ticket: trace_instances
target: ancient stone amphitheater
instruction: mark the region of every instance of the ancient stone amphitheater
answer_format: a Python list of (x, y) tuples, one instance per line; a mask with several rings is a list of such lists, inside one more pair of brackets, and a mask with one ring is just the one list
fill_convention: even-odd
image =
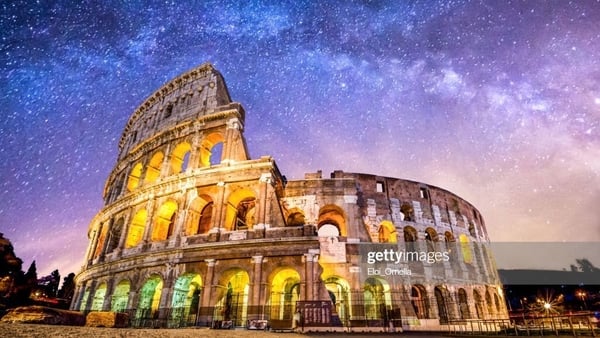
[[(287, 181), (270, 155), (251, 160), (244, 137), (245, 112), (241, 104), (231, 100), (223, 77), (211, 64), (204, 64), (173, 79), (148, 97), (132, 114), (121, 137), (117, 161), (106, 182), (104, 193), (105, 205), (91, 222), (88, 232), (90, 242), (71, 307), (75, 310), (129, 312), (132, 326), (177, 327), (195, 325), (218, 327), (291, 327), (294, 318), (306, 328), (386, 330), (442, 330), (469, 322), (505, 318), (507, 314), (499, 278), (487, 246), (489, 242), (482, 216), (470, 203), (442, 188), (403, 179), (337, 171), (324, 178), (320, 172), (306, 174), (303, 179)], [(399, 260), (394, 255), (401, 252), (415, 254), (411, 259)], [(419, 259), (431, 253), (435, 260)]]

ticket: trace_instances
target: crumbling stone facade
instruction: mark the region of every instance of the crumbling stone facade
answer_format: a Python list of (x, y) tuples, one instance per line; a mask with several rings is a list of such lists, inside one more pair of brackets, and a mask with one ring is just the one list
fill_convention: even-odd
[[(450, 192), (427, 184), (394, 178), (336, 171), (324, 179), (321, 172), (306, 174), (305, 179), (287, 181), (271, 156), (250, 159), (244, 137), (245, 113), (241, 104), (231, 101), (223, 76), (209, 64), (204, 64), (166, 83), (142, 103), (129, 119), (120, 141), (117, 163), (108, 178), (104, 191), (105, 205), (91, 222), (88, 232), (90, 242), (71, 308), (86, 311), (128, 311), (134, 325), (180, 326), (185, 325), (224, 325), (245, 326), (256, 320), (266, 320), (273, 325), (287, 325), (301, 305), (306, 323), (334, 327), (402, 327), (407, 330), (436, 329), (458, 320), (504, 318), (506, 311), (497, 273), (486, 247), (489, 241), (482, 216), (471, 204)], [(410, 276), (367, 274), (369, 266), (364, 259), (364, 245), (380, 243), (404, 250), (443, 251), (450, 254), (451, 261), (437, 264), (417, 263)], [(329, 309), (316, 318), (310, 307), (316, 305)]]

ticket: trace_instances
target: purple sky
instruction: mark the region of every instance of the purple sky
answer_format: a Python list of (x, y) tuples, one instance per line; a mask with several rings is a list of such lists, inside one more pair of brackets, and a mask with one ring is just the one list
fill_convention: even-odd
[(596, 1), (422, 1), (293, 1), (269, 2), (163, 2), (149, 7), (141, 2), (85, 2), (81, 4), (18, 1), (0, 4), (0, 229), (13, 243), (17, 255), (24, 260), (24, 270), (35, 258), (40, 276), (58, 268), (62, 275), (79, 271), (87, 244), (86, 229), (93, 216), (102, 208), (101, 189), (116, 160), (118, 140), (129, 116), (144, 99), (171, 78), (208, 60), (223, 73), (233, 99), (242, 103), (247, 111), (246, 134), (251, 156), (272, 155), (289, 180), (320, 169), (327, 175), (335, 169), (411, 179), (443, 187), (472, 202), (483, 213), (492, 241), (600, 241), (600, 3)]

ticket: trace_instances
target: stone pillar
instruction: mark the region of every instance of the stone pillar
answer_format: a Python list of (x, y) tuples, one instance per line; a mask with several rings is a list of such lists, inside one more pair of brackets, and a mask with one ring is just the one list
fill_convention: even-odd
[(127, 216), (124, 218), (123, 227), (121, 230), (120, 237), (117, 247), (118, 256), (121, 257), (122, 250), (124, 249), (126, 239), (129, 231), (130, 221), (132, 218), (133, 208), (131, 208)]
[(109, 279), (107, 282), (106, 292), (105, 297), (101, 311), (110, 311), (112, 306), (112, 302), (115, 282), (114, 279)]
[(171, 144), (167, 144), (167, 145), (164, 151), (165, 151), (163, 159), (163, 163), (161, 164), (160, 173), (160, 178), (169, 176), (171, 172), (170, 163), (172, 146)]
[(143, 243), (145, 244), (151, 242), (152, 222), (154, 214), (154, 209), (155, 201), (151, 196), (151, 199), (147, 202), (146, 206), (147, 216), (142, 243)]
[(208, 326), (212, 322), (213, 310), (211, 302), (211, 298), (213, 290), (214, 267), (216, 263), (216, 259), (206, 259), (207, 269), (204, 282), (204, 287), (201, 295), (201, 299), (198, 313), (199, 313), (197, 326)]
[(89, 289), (88, 296), (86, 302), (84, 311), (90, 311), (91, 308), (93, 304), (93, 300), (95, 295), (96, 290), (97, 282), (96, 280), (92, 280)]
[(250, 291), (249, 294), (248, 315), (248, 319), (260, 319), (260, 306), (261, 292), (262, 270), (263, 256), (252, 256), (253, 270), (251, 275), (251, 279), (249, 287)]
[(226, 227), (224, 223), (226, 219), (226, 212), (228, 207), (227, 202), (225, 198), (227, 186), (222, 180), (216, 184), (219, 188), (219, 191), (216, 203), (213, 205), (217, 208), (216, 218), (213, 223), (213, 229), (217, 227), (217, 231), (220, 231), (220, 229)]
[(82, 297), (84, 293), (86, 285), (86, 282), (82, 283), (76, 287), (72, 301), (71, 308), (69, 309), (73, 310), (78, 311), (81, 305)]
[(310, 252), (305, 254), (304, 253), (305, 270), (305, 274), (306, 278), (305, 283), (305, 300), (310, 301), (315, 300), (314, 287), (315, 280), (314, 279), (314, 264), (313, 260), (315, 255)]
[(86, 267), (90, 265), (94, 257), (95, 247), (96, 247), (99, 234), (99, 231), (95, 229), (96, 230), (92, 230), (92, 234), (89, 245), (88, 250), (86, 254)]

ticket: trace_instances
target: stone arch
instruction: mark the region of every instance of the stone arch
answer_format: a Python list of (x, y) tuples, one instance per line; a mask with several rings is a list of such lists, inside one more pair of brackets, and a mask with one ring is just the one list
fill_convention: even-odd
[(494, 292), (493, 294), (494, 296), (494, 300), (496, 311), (497, 314), (501, 314), (502, 311), (501, 310), (500, 303), (498, 295)]
[(329, 224), (335, 226), (338, 230), (340, 236), (346, 237), (347, 235), (346, 215), (343, 209), (336, 205), (330, 204), (320, 207), (318, 220), (317, 224), (319, 229), (324, 225)]
[(155, 217), (152, 231), (151, 240), (154, 241), (162, 241), (166, 240), (171, 237), (174, 231), (175, 223), (175, 219), (178, 207), (177, 202), (171, 199), (170, 199), (163, 203), (160, 207)]
[(414, 211), (413, 207), (410, 203), (406, 202), (402, 204), (400, 208), (400, 211), (403, 215), (403, 221), (407, 221), (414, 222), (415, 220), (414, 215)]
[(378, 233), (378, 239), (380, 243), (397, 243), (397, 233), (396, 229), (394, 225), (391, 221), (387, 220), (380, 222)]
[(188, 211), (188, 219), (185, 234), (188, 236), (207, 233), (210, 229), (212, 225), (212, 220), (214, 205), (212, 197), (206, 194), (202, 194), (194, 199), (190, 204)]
[(106, 252), (109, 253), (117, 249), (122, 233), (124, 226), (124, 217), (119, 217), (116, 222), (114, 222), (110, 230), (107, 248)]
[(470, 264), (473, 262), (473, 256), (470, 243), (469, 242), (468, 236), (464, 234), (459, 235), (459, 239), (461, 250), (461, 254), (462, 252), (464, 262)]
[(136, 213), (131, 222), (129, 228), (125, 245), (126, 248), (131, 248), (136, 246), (142, 241), (146, 225), (147, 213), (146, 209), (139, 209)]
[(127, 190), (131, 192), (132, 191), (136, 189), (140, 184), (141, 176), (142, 176), (143, 166), (141, 162), (137, 162), (134, 166), (130, 172), (127, 183)]
[(175, 326), (180, 326), (185, 325), (185, 323), (193, 322), (195, 317), (198, 313), (200, 301), (200, 296), (203, 286), (203, 282), (201, 277), (199, 274), (191, 273), (187, 273), (182, 275), (175, 281), (171, 304), (171, 320)]
[(490, 292), (488, 288), (486, 288), (485, 295), (485, 301), (487, 309), (487, 312), (490, 316), (494, 314), (494, 310), (493, 306), (492, 299)]
[(484, 300), (480, 293), (477, 289), (473, 289), (473, 298), (475, 305), (475, 318), (480, 319), (485, 319)]
[(441, 324), (447, 323), (450, 317), (450, 294), (447, 289), (443, 286), (436, 286), (434, 289), (434, 293), (437, 305), (438, 312), (438, 316)]
[(231, 193), (228, 199), (227, 204), (226, 218), (224, 223), (227, 230), (238, 230), (251, 229), (254, 225), (256, 221), (255, 217), (256, 207), (256, 194), (254, 191), (247, 188), (240, 188)]
[(425, 239), (428, 252), (432, 252), (436, 251), (436, 246), (435, 242), (438, 242), (439, 238), (437, 231), (433, 228), (429, 227), (425, 229)]
[(99, 257), (102, 253), (103, 248), (108, 236), (109, 232), (109, 225), (106, 221), (105, 223), (101, 223), (100, 227), (98, 231), (99, 231), (98, 239), (96, 243), (96, 247), (94, 252), (93, 259), (95, 259)]
[(97, 286), (95, 291), (94, 294), (91, 307), (91, 311), (102, 311), (107, 290), (107, 284), (106, 282), (102, 282)]
[(163, 288), (163, 278), (157, 274), (151, 274), (145, 281), (138, 293), (139, 297), (138, 305), (136, 315), (136, 319), (153, 319), (157, 317)]
[(300, 275), (293, 267), (283, 267), (273, 272), (269, 278), (271, 287), (271, 291), (269, 303), (270, 305), (270, 319), (287, 320), (291, 320), (296, 310), (296, 303), (300, 298), (300, 286), (301, 280)]
[(416, 316), (420, 319), (424, 319), (429, 318), (429, 303), (427, 291), (424, 285), (416, 284), (411, 287), (411, 303)]
[(164, 155), (162, 151), (156, 151), (152, 156), (147, 166), (146, 171), (144, 182), (151, 183), (155, 182), (160, 176), (162, 164), (164, 159)]
[(249, 276), (247, 272), (239, 268), (231, 268), (222, 273), (217, 285), (216, 294), (217, 303), (215, 304), (213, 317), (217, 320), (232, 321), (234, 326), (241, 326), (245, 325), (247, 317), (247, 312), (249, 288)]
[(304, 211), (299, 208), (295, 207), (293, 208), (292, 208), (288, 211), (288, 215), (286, 221), (287, 226), (301, 226), (305, 225), (306, 221), (305, 220), (305, 215)]
[(458, 306), (460, 315), (460, 319), (470, 319), (471, 317), (469, 309), (468, 298), (467, 293), (464, 288), (459, 288), (457, 293), (458, 299)]
[(416, 229), (410, 226), (405, 226), (403, 229), (403, 235), (406, 248), (406, 250), (410, 251), (414, 251), (415, 249), (415, 242), (416, 242), (418, 238), (418, 234)]
[(185, 141), (178, 144), (173, 150), (171, 154), (170, 162), (170, 166), (173, 174), (178, 174), (184, 172), (188, 168), (189, 164), (189, 158), (191, 154), (191, 145)]
[(129, 297), (129, 293), (131, 289), (131, 282), (127, 279), (122, 279), (116, 286), (113, 292), (111, 306), (111, 311), (116, 312), (123, 312), (127, 309)]
[(444, 239), (446, 243), (456, 242), (454, 236), (450, 231), (446, 231), (444, 234)]
[(210, 167), (211, 165), (215, 165), (220, 164), (222, 157), (222, 151), (224, 138), (222, 133), (217, 132), (213, 132), (204, 138), (201, 143), (200, 150), (200, 167)]
[(370, 320), (374, 319), (379, 320), (388, 320), (388, 310), (391, 306), (391, 297), (389, 284), (383, 278), (377, 277), (370, 277), (366, 279), (363, 289), (364, 305), (364, 311), (366, 319)]
[(353, 306), (351, 298), (350, 286), (349, 282), (345, 279), (336, 275), (333, 275), (323, 279), (324, 284), (333, 303), (335, 312), (341, 320), (345, 322), (352, 317), (352, 308)]

